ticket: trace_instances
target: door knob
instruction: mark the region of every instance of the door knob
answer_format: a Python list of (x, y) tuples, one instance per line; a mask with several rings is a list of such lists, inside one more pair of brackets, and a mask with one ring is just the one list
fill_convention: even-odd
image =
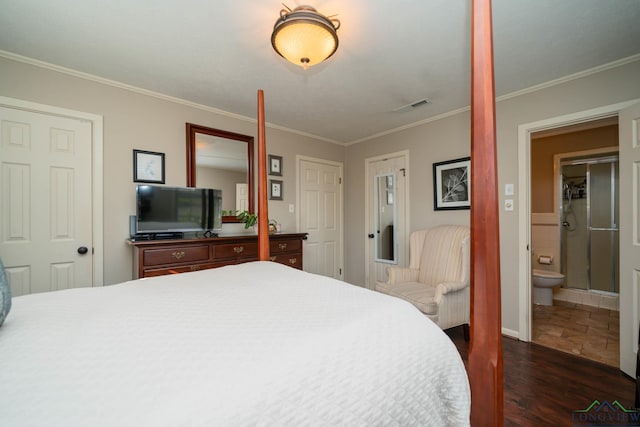
[(368, 238), (372, 238), (371, 239), (375, 237), (376, 236), (372, 233), (370, 233), (369, 235), (368, 233)]
[(77, 252), (82, 255), (86, 254), (88, 252), (88, 248), (84, 246), (82, 246), (77, 249)]

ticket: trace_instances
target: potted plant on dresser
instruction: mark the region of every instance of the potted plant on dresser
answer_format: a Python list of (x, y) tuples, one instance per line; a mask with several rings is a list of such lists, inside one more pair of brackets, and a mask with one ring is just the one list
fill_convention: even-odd
[[(250, 213), (250, 212), (246, 210), (237, 214), (236, 217), (244, 224), (244, 228), (247, 229), (256, 225), (258, 220), (258, 215), (254, 213)], [(273, 234), (277, 231), (278, 221), (271, 219), (269, 219), (268, 224), (268, 230), (269, 234)]]

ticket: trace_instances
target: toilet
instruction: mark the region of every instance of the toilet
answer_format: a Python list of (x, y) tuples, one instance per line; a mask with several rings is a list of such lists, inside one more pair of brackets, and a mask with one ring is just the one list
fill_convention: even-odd
[(553, 287), (561, 285), (563, 282), (565, 277), (563, 274), (552, 271), (533, 269), (532, 271), (533, 293), (533, 304), (552, 306), (553, 304)]

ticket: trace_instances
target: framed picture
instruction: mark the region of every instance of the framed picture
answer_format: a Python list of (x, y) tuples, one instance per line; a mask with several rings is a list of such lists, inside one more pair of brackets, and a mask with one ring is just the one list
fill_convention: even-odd
[(133, 182), (152, 183), (156, 183), (165, 184), (165, 166), (164, 162), (165, 158), (165, 154), (156, 152), (137, 150), (133, 149)]
[(268, 155), (268, 174), (271, 175), (278, 176), (282, 176), (282, 157), (280, 156), (272, 155)]
[(433, 164), (434, 200), (434, 210), (442, 210), (470, 209), (470, 157), (467, 157)]
[(283, 181), (279, 180), (269, 180), (269, 199), (272, 200), (283, 200), (283, 191), (282, 189)]

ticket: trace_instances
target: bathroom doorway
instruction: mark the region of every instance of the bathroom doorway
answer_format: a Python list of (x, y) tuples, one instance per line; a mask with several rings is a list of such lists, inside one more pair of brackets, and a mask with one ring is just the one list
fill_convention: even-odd
[(532, 305), (531, 340), (536, 343), (614, 366), (619, 366), (619, 318), (617, 293), (619, 288), (618, 233), (618, 161), (617, 156), (618, 130), (617, 117), (609, 118), (531, 134), (531, 224), (532, 268), (554, 271), (566, 275), (563, 285), (554, 289), (553, 306)]

